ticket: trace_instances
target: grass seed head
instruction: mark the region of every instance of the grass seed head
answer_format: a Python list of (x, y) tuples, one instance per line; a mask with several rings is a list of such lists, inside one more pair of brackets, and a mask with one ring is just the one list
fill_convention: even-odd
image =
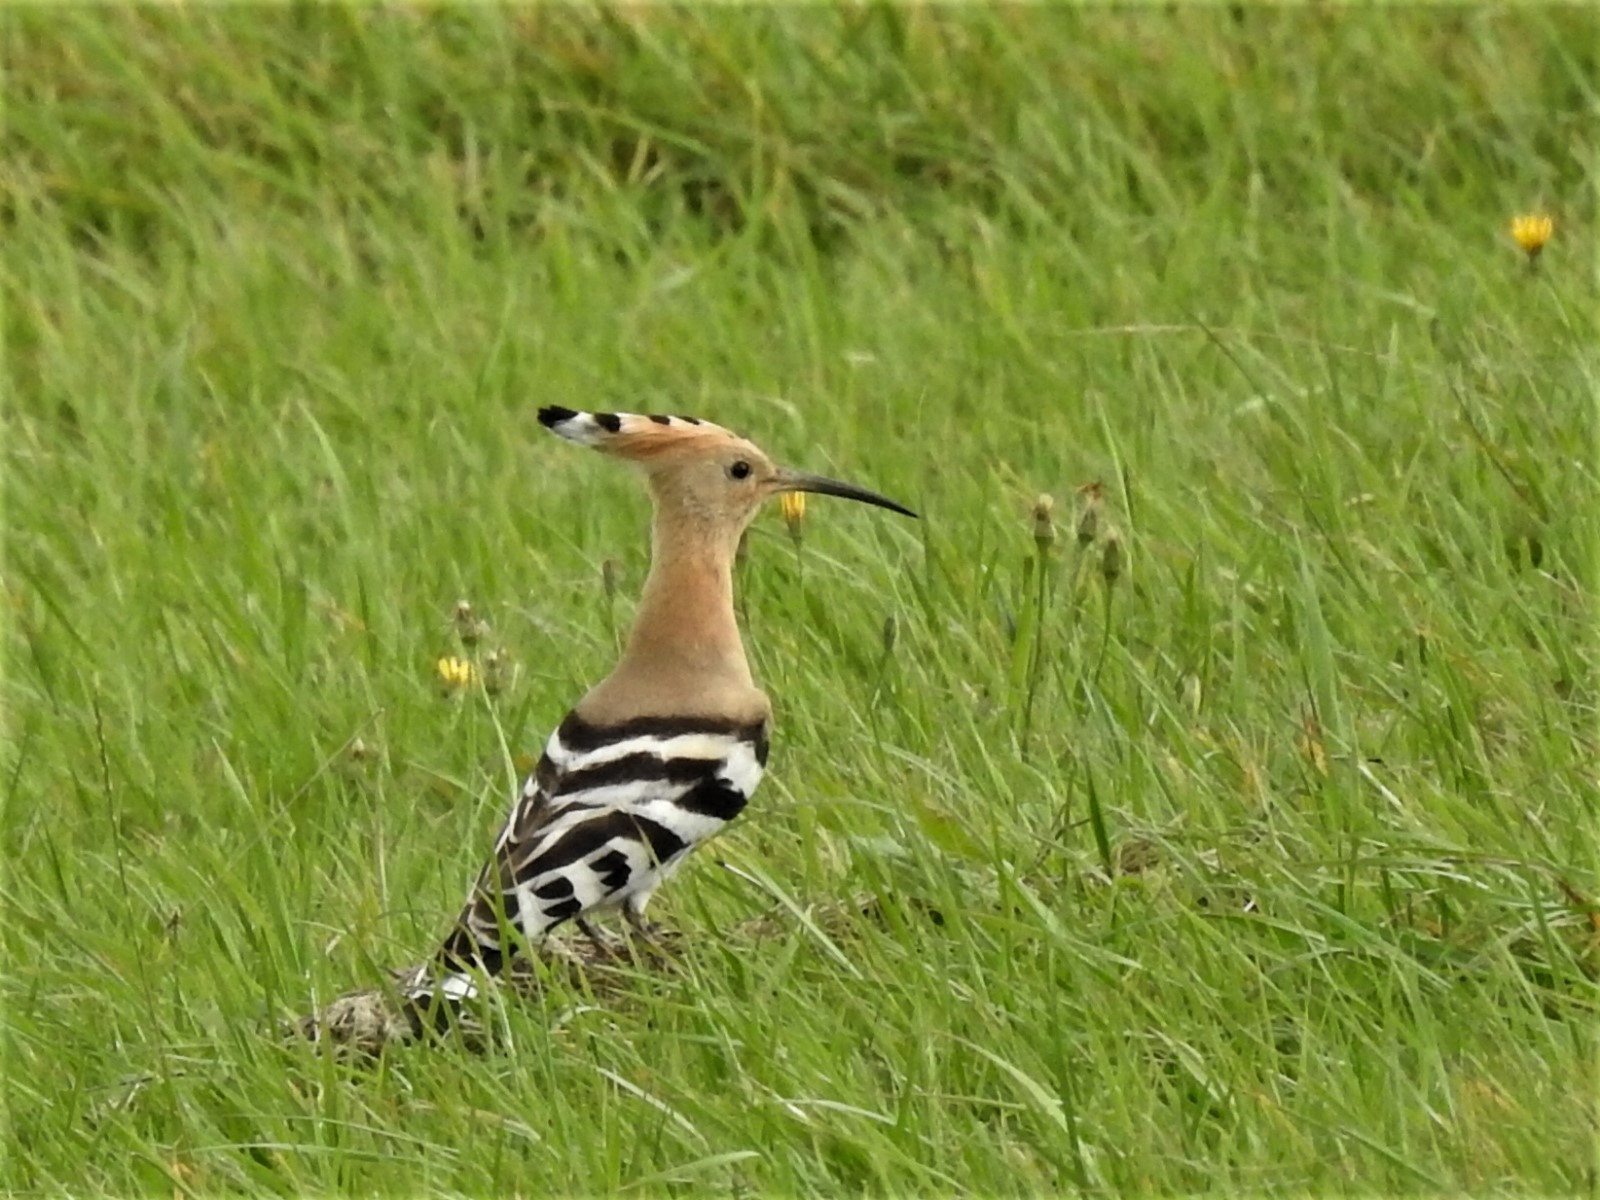
[(1032, 509), (1033, 525), (1033, 537), (1040, 554), (1046, 553), (1053, 544), (1056, 538), (1053, 516), (1054, 500), (1049, 494), (1041, 493), (1035, 501)]
[(495, 649), (485, 656), (482, 662), (481, 674), (486, 693), (492, 696), (498, 695), (510, 685), (514, 678), (516, 670), (515, 662), (505, 649)]
[(489, 631), (488, 623), (478, 618), (472, 605), (467, 599), (461, 599), (456, 604), (452, 613), (451, 621), (456, 634), (462, 645), (470, 648), (482, 640)]
[(1102, 484), (1097, 481), (1084, 485), (1077, 489), (1080, 502), (1080, 508), (1076, 526), (1076, 539), (1080, 547), (1087, 547), (1095, 540), (1099, 532), (1104, 489)]
[(1123, 574), (1125, 563), (1125, 556), (1120, 534), (1113, 526), (1106, 531), (1101, 562), (1101, 574), (1108, 588), (1114, 586)]

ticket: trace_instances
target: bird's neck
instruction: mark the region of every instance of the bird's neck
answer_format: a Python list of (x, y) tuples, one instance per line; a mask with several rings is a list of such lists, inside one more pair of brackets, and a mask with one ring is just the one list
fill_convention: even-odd
[(653, 548), (652, 561), (622, 663), (637, 662), (692, 671), (702, 674), (734, 675), (748, 683), (750, 676), (734, 608), (731, 553), (723, 553), (718, 547), (657, 540)]
[(624, 653), (615, 671), (592, 693), (585, 707), (607, 708), (620, 715), (643, 715), (660, 712), (697, 711), (708, 715), (739, 712), (763, 700), (754, 686), (736, 618), (733, 589), (733, 558), (737, 543), (657, 512), (653, 528), (651, 565)]

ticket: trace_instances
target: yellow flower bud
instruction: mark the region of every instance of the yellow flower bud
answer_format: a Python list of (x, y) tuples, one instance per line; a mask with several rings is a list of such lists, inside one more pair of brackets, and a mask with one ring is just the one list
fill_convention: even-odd
[(802, 492), (783, 492), (779, 498), (780, 511), (789, 533), (796, 543), (801, 541), (803, 534), (803, 523), (806, 510), (806, 495)]

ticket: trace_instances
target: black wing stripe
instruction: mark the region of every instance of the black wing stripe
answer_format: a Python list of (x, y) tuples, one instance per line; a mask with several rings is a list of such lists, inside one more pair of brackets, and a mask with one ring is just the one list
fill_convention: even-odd
[(555, 765), (547, 754), (542, 754), (530, 782), (537, 791), (545, 795), (550, 795), (560, 780), (560, 769)]
[(541, 900), (561, 900), (571, 897), (574, 893), (574, 886), (571, 880), (564, 876), (557, 876), (533, 890), (534, 898)]
[(688, 843), (667, 826), (650, 818), (637, 814), (624, 814), (624, 818), (643, 836), (656, 863), (664, 863), (686, 848)]
[(591, 767), (577, 769), (563, 777), (552, 795), (557, 798), (605, 787), (631, 783), (658, 782), (682, 786), (703, 779), (708, 770), (716, 766), (716, 760), (688, 758), (664, 758), (657, 754), (643, 752), (628, 755)]
[(632, 875), (632, 863), (630, 857), (620, 849), (613, 849), (589, 863), (591, 869), (599, 876), (601, 885), (609, 892), (615, 892), (626, 886)]
[(520, 884), (529, 882), (551, 872), (560, 870), (584, 859), (607, 844), (612, 838), (630, 836), (631, 832), (623, 812), (599, 813), (568, 830), (541, 852), (514, 866), (514, 881)]
[(753, 723), (699, 716), (679, 717), (652, 716), (636, 718), (611, 725), (593, 725), (571, 712), (562, 722), (557, 731), (560, 745), (570, 753), (583, 754), (623, 740), (641, 737), (667, 738), (685, 735), (720, 735), (731, 736), (743, 741), (759, 742), (765, 740), (765, 720)]
[(686, 847), (685, 841), (663, 824), (647, 817), (619, 810), (599, 812), (568, 830), (552, 844), (517, 868), (514, 876), (516, 883), (525, 883), (583, 860), (613, 841), (646, 842), (655, 861), (662, 863)]
[(673, 801), (677, 806), (696, 815), (711, 817), (725, 822), (733, 820), (744, 808), (748, 802), (748, 797), (732, 784), (720, 779), (714, 779), (689, 789)]

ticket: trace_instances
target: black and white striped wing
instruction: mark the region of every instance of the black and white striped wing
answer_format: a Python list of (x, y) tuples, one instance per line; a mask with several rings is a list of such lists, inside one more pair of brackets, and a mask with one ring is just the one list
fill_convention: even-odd
[[(764, 720), (749, 724), (694, 718), (639, 718), (611, 726), (594, 725), (571, 714), (550, 739), (538, 766), (525, 785), (457, 927), (440, 954), (447, 966), (463, 967), (476, 963), (493, 973), (503, 964), (502, 920), (525, 939), (534, 939), (565, 920), (624, 904), (639, 913), (656, 888), (694, 848), (716, 834), (744, 808), (761, 777), (767, 756), (768, 728)], [(471, 994), (465, 979), (444, 988), (447, 994)]]

